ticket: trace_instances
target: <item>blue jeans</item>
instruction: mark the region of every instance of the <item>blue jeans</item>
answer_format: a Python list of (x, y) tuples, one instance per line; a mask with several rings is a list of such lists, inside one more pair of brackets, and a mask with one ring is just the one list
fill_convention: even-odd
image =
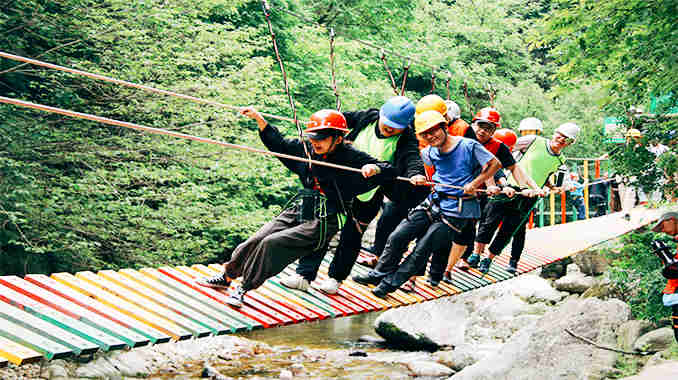
[(577, 220), (582, 220), (586, 218), (586, 210), (583, 197), (577, 197), (573, 199), (573, 204), (576, 209), (577, 215)]

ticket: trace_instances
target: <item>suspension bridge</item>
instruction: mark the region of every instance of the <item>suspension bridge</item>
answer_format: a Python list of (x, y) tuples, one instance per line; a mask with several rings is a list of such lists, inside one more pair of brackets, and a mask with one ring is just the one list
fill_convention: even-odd
[[(218, 264), (138, 269), (102, 270), (96, 273), (88, 271), (75, 273), (29, 274), (23, 277), (0, 276), (0, 364), (5, 365), (10, 362), (16, 365), (55, 359), (91, 355), (96, 353), (232, 333), (254, 329), (268, 328), (391, 309), (466, 292), (515, 277), (503, 270), (510, 256), (510, 247), (494, 260), (490, 272), (485, 275), (473, 269), (466, 271), (455, 269), (451, 283), (442, 282), (435, 289), (427, 284), (424, 277), (419, 277), (413, 292), (396, 291), (383, 300), (373, 296), (369, 288), (347, 279), (335, 296), (311, 288), (308, 292), (289, 289), (280, 284), (280, 278), (292, 272), (292, 266), (257, 289), (246, 294), (243, 308), (237, 309), (225, 304), (225, 293), (196, 285), (196, 278), (213, 275), (222, 269)], [(649, 224), (660, 216), (660, 210), (638, 208), (631, 211), (631, 221), (625, 220), (620, 213), (574, 222), (528, 230), (525, 250), (520, 261), (517, 275), (524, 274)], [(326, 277), (331, 254), (327, 256), (319, 274), (319, 280)], [(353, 275), (369, 269), (356, 264)]]

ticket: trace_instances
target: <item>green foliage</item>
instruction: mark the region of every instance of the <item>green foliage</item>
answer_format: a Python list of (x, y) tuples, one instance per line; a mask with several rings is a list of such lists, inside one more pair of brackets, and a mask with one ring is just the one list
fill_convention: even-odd
[(630, 305), (634, 319), (643, 319), (655, 322), (670, 316), (670, 308), (663, 307), (662, 298), (662, 291), (667, 281), (661, 274), (661, 262), (652, 251), (650, 243), (655, 239), (665, 240), (668, 246), (672, 247), (676, 244), (668, 238), (652, 232), (635, 232), (622, 237), (622, 247), (618, 250), (608, 252), (608, 257), (613, 261), (609, 273), (612, 284), (615, 290), (616, 296)]

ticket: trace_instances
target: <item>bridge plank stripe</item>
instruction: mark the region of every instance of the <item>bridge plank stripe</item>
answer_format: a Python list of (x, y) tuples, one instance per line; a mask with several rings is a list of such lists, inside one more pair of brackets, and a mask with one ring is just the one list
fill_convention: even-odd
[(230, 308), (226, 307), (221, 303), (203, 294), (165, 274), (154, 268), (141, 268), (139, 273), (172, 289), (188, 297), (191, 297), (205, 304), (213, 311), (218, 313), (220, 320), (234, 328), (237, 331), (251, 330), (253, 326), (252, 323), (258, 323), (246, 317), (241, 314), (236, 312)]
[[(282, 322), (263, 313), (244, 303), (237, 311), (242, 314), (247, 315), (261, 323), (264, 328), (272, 326), (282, 325)], [(192, 282), (195, 287), (205, 288), (196, 284), (195, 281), (203, 277), (200, 273), (186, 266), (176, 266), (175, 270), (183, 275)], [(223, 293), (217, 291), (215, 292), (221, 294), (224, 300), (228, 296)]]
[[(67, 310), (63, 307), (59, 307), (56, 303), (47, 301), (38, 295), (30, 292), (26, 288), (33, 286), (20, 278), (16, 278), (12, 281), (11, 286), (6, 286), (10, 283), (4, 281), (0, 288), (3, 300), (24, 310), (37, 317), (61, 328), (77, 336), (96, 345), (105, 351), (120, 349), (126, 347), (127, 343), (115, 336), (111, 335), (104, 331), (81, 320), (79, 316), (71, 312), (65, 313), (61, 310)], [(78, 305), (65, 306), (70, 309)], [(55, 300), (59, 298), (55, 296), (50, 298)]]
[(135, 295), (169, 310), (184, 318), (194, 324), (196, 324), (207, 330), (205, 336), (210, 335), (222, 335), (231, 329), (210, 318), (200, 310), (193, 310), (182, 304), (176, 299), (169, 298), (155, 289), (141, 285), (126, 276), (114, 271), (108, 270), (98, 271), (97, 275), (121, 287)]
[[(335, 295), (330, 295), (310, 287), (305, 293), (306, 293), (318, 300), (328, 307), (332, 308), (336, 312), (338, 312), (339, 316), (347, 316), (356, 314), (365, 310), (362, 309), (351, 304), (348, 302), (344, 302)], [(296, 266), (294, 262), (293, 264), (284, 269), (282, 273), (277, 277), (282, 278), (283, 276), (296, 275), (295, 270)], [(281, 282), (279, 286), (284, 286)]]
[(38, 362), (43, 359), (43, 355), (39, 352), (1, 336), (0, 337), (0, 358), (5, 359), (5, 366), (8, 361), (16, 365), (20, 365), (25, 364)]
[(60, 273), (51, 275), (58, 281), (70, 286), (88, 296), (92, 297), (124, 314), (168, 335), (175, 340), (182, 340), (190, 338), (192, 334), (172, 322), (159, 318), (128, 302), (115, 296), (115, 295), (96, 286), (87, 281), (67, 273)]
[(86, 309), (81, 306), (43, 288), (27, 280), (16, 279), (21, 281), (15, 284), (35, 296), (37, 301), (49, 306), (54, 305), (57, 310), (65, 309), (72, 313), (78, 320), (86, 324), (120, 340), (128, 347), (135, 347), (148, 344), (148, 339), (132, 330), (117, 324), (112, 321)]
[[(254, 292), (248, 292), (244, 298), (244, 303), (279, 321), (284, 325), (290, 324), (306, 320), (298, 314), (286, 309), (280, 307), (276, 307), (266, 300), (262, 298)], [(199, 264), (191, 266), (191, 269), (203, 276), (211, 277), (212, 275), (210, 270), (206, 267)]]
[[(370, 300), (364, 297), (362, 297), (357, 293), (345, 282), (339, 287), (337, 294), (349, 300), (355, 304), (360, 306), (365, 310), (370, 312), (385, 309), (380, 305), (370, 302)], [(321, 269), (318, 273), (318, 280), (326, 280), (329, 278), (322, 269), (322, 266)]]
[(207, 304), (201, 302), (200, 300), (188, 297), (177, 291), (134, 270), (130, 269), (123, 269), (118, 272), (119, 275), (124, 277), (131, 282), (126, 285), (131, 287), (135, 282), (140, 288), (136, 291), (143, 293), (147, 291), (156, 292), (164, 297), (174, 301), (186, 308), (186, 312), (192, 313), (196, 313), (205, 317), (210, 321), (210, 325), (214, 326), (216, 335), (220, 335), (228, 333), (233, 333), (237, 330), (223, 321), (221, 315), (209, 308)]
[(44, 275), (27, 275), (26, 280), (49, 291), (54, 293), (63, 298), (92, 312), (110, 320), (117, 324), (137, 333), (146, 338), (138, 342), (138, 345), (145, 345), (149, 343), (163, 343), (170, 340), (170, 336), (152, 328), (151, 327), (125, 315), (110, 307), (64, 284)]
[(0, 336), (1, 336), (20, 345), (27, 347), (42, 354), (43, 357), (49, 360), (54, 359), (66, 358), (74, 354), (72, 349), (49, 339), (43, 336), (5, 319), (0, 317)]
[[(386, 300), (376, 297), (370, 292), (368, 288), (354, 282), (351, 278), (353, 276), (355, 268), (354, 268), (348, 278), (341, 283), (340, 290), (345, 287), (350, 290), (355, 297), (359, 298), (365, 302), (371, 304), (379, 310), (384, 310), (400, 304), (390, 302)], [(326, 255), (323, 261), (325, 265), (320, 265), (319, 274), (325, 279), (329, 278), (329, 264), (330, 260)]]

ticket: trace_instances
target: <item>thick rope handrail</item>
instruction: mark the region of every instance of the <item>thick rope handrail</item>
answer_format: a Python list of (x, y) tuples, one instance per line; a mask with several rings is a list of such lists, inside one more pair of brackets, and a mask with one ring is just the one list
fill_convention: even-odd
[(431, 72), (431, 90), (430, 92), (431, 94), (435, 92), (436, 85), (435, 84), (436, 77), (434, 72)]
[[(362, 173), (361, 169), (297, 156), (274, 152), (270, 151), (237, 144), (229, 143), (213, 139), (200, 137), (158, 128), (149, 127), (137, 124), (98, 116), (34, 103), (16, 99), (0, 96), (0, 103), (11, 104), (17, 106), (34, 109), (97, 122), (136, 130), (152, 134), (162, 135), (191, 140), (203, 143), (211, 144), (244, 151), (278, 157), (316, 165), (329, 167), (358, 173)], [(463, 190), (464, 187), (428, 181), (424, 185), (431, 186), (439, 186)], [(399, 176), (394, 179), (402, 181), (410, 182), (410, 178)], [(486, 192), (480, 189), (476, 192)]]
[(449, 102), (450, 98), (450, 82), (452, 77), (451, 73), (448, 72), (448, 76), (446, 80), (447, 99)]
[(332, 87), (336, 101), (336, 109), (341, 112), (341, 103), (339, 94), (337, 88), (335, 72), (335, 56), (334, 45), (335, 35), (334, 28), (330, 28), (330, 56), (331, 78)]
[[(175, 97), (191, 101), (197, 103), (205, 104), (233, 110), (239, 112), (243, 107), (236, 106), (196, 97), (175, 92), (156, 88), (140, 84), (89, 72), (57, 65), (42, 61), (0, 51), (0, 57), (16, 61), (24, 62), (30, 64), (73, 74), (80, 75), (90, 78), (142, 90), (149, 92)], [(294, 119), (282, 116), (259, 112), (264, 116), (269, 118), (283, 121), (294, 122)]]

